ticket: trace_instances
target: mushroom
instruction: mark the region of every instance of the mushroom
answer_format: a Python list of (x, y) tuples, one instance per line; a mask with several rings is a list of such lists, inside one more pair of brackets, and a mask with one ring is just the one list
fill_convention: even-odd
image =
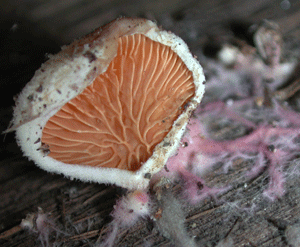
[(204, 74), (198, 61), (193, 57), (184, 41), (172, 33), (160, 29), (153, 21), (137, 18), (119, 18), (63, 48), (58, 54), (50, 56), (49, 60), (44, 63), (20, 94), (16, 101), (11, 130), (16, 130), (16, 138), (25, 156), (32, 160), (42, 169), (85, 181), (114, 184), (131, 189), (139, 189), (147, 187), (150, 177), (162, 168), (169, 157), (175, 153), (190, 116), (201, 100), (204, 92)]

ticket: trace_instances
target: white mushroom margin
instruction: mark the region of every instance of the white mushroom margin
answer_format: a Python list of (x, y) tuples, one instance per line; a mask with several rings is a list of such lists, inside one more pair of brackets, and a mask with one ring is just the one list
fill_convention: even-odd
[[(143, 189), (148, 186), (151, 176), (161, 170), (170, 156), (174, 155), (186, 128), (189, 119), (193, 111), (199, 105), (204, 93), (204, 74), (201, 66), (195, 57), (191, 53), (187, 45), (183, 40), (172, 33), (158, 29), (154, 22), (142, 20), (149, 30), (141, 33), (151, 39), (170, 47), (182, 60), (192, 73), (196, 90), (194, 95), (187, 105), (184, 111), (173, 124), (172, 128), (163, 141), (156, 146), (152, 155), (142, 166), (138, 171), (134, 172), (114, 168), (92, 167), (87, 166), (66, 164), (47, 156), (47, 147), (43, 147), (41, 142), (43, 129), (49, 119), (67, 102), (82, 92), (84, 88), (91, 84), (95, 77), (107, 69), (108, 63), (104, 68), (98, 69), (99, 61), (98, 57), (103, 53), (103, 49), (96, 46), (92, 48), (85, 44), (81, 52), (72, 56), (62, 56), (63, 51), (53, 56), (38, 70), (33, 78), (23, 90), (16, 103), (13, 122), (16, 130), (16, 138), (25, 156), (32, 160), (41, 168), (49, 172), (62, 174), (71, 179), (79, 179), (80, 181), (113, 184), (130, 189)], [(92, 56), (86, 56), (87, 52), (96, 56), (95, 62)], [(120, 22), (125, 19), (120, 19), (115, 21)], [(133, 32), (132, 34), (140, 32)]]

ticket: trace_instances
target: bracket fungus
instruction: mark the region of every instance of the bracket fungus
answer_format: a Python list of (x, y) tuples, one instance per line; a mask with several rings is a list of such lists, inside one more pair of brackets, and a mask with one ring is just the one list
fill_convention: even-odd
[(184, 41), (172, 33), (161, 29), (152, 21), (136, 18), (119, 18), (65, 47), (57, 54), (50, 57), (35, 74), (31, 81), (27, 84), (17, 99), (11, 129), (16, 131), (16, 138), (25, 156), (32, 160), (40, 167), (50, 172), (61, 173), (68, 177), (88, 181), (114, 184), (131, 189), (145, 188), (149, 182), (149, 178), (163, 167), (169, 157), (175, 153), (190, 116), (201, 100), (204, 92), (204, 74), (198, 61), (193, 57)]

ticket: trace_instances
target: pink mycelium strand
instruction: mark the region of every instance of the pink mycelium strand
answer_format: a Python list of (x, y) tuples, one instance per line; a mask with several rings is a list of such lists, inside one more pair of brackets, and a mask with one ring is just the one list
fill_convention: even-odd
[(140, 218), (144, 218), (150, 215), (150, 197), (146, 192), (142, 191), (136, 191), (129, 193), (125, 196), (121, 197), (117, 202), (111, 215), (113, 219), (109, 226), (109, 230), (102, 242), (99, 246), (106, 247), (112, 247), (117, 239), (121, 229), (128, 227), (130, 227), (136, 223)]
[(210, 188), (209, 186), (205, 185), (205, 181), (198, 176), (186, 170), (180, 172), (181, 178), (185, 181), (184, 188), (185, 193), (184, 196), (185, 197), (193, 204), (195, 204), (208, 197), (210, 197), (217, 201), (217, 196), (226, 192), (231, 189), (231, 186), (224, 187), (222, 188)]
[[(44, 247), (48, 247), (53, 246), (54, 243), (57, 237), (61, 235), (67, 235), (67, 233), (59, 229), (56, 225), (54, 221), (51, 217), (51, 214), (43, 212), (42, 208), (38, 208), (38, 212), (36, 213), (28, 214), (25, 219), (22, 220), (21, 224), (20, 224), (23, 229), (27, 229), (30, 233), (37, 234), (38, 236), (38, 242), (39, 240), (41, 246)], [(56, 237), (55, 238), (52, 236), (56, 235)]]
[[(223, 170), (226, 174), (234, 164), (236, 159), (253, 160), (246, 175), (250, 179), (254, 179), (265, 171), (268, 173), (268, 184), (262, 195), (272, 201), (284, 195), (285, 191), (285, 182), (288, 178), (285, 169), (291, 159), (300, 154), (300, 114), (289, 107), (273, 99), (274, 91), (285, 83), (286, 78), (285, 65), (280, 63), (278, 56), (271, 65), (266, 64), (260, 60), (259, 56), (253, 54), (248, 56), (240, 53), (234, 66), (229, 68), (223, 65), (218, 61), (207, 61), (206, 72), (212, 71), (211, 76), (207, 78), (206, 93), (201, 105), (195, 110), (194, 115), (190, 120), (187, 127), (188, 130), (183, 138), (175, 155), (170, 157), (163, 170), (152, 180), (159, 181), (160, 177), (172, 180), (180, 179), (183, 183), (181, 196), (192, 204), (196, 204), (208, 197), (218, 200), (218, 196), (230, 190), (232, 186), (210, 187), (206, 181), (205, 174), (213, 169), (215, 164), (223, 164)], [(213, 137), (212, 123), (216, 125), (223, 120), (227, 121), (227, 128), (232, 122), (243, 128), (242, 133), (230, 137), (217, 139)], [(116, 215), (124, 212), (118, 209), (118, 203), (115, 209)], [(172, 229), (165, 219), (163, 224)], [(112, 230), (112, 235), (117, 235), (117, 230)], [(120, 222), (115, 219), (115, 223)], [(135, 203), (139, 204), (138, 199)]]
[[(300, 113), (281, 103), (272, 98), (272, 92), (284, 83), (284, 69), (286, 65), (280, 64), (272, 68), (260, 62), (254, 62), (257, 57), (242, 55), (232, 70), (228, 69), (219, 62), (208, 60), (205, 69), (208, 74), (212, 71), (211, 76), (207, 78), (206, 91), (202, 104), (194, 111), (194, 117), (190, 119), (187, 133), (182, 140), (176, 155), (170, 158), (166, 165), (166, 170), (162, 172), (164, 176), (171, 177), (180, 174), (181, 179), (185, 181), (185, 189), (191, 202), (200, 201), (200, 194), (205, 195), (206, 186), (204, 179), (200, 178), (206, 172), (212, 170), (213, 166), (219, 162), (223, 163), (223, 169), (226, 174), (236, 158), (251, 159), (255, 162), (246, 175), (250, 178), (256, 178), (266, 169), (269, 175), (269, 185), (262, 195), (272, 200), (282, 196), (284, 192), (284, 186), (285, 178), (284, 169), (288, 162), (300, 152), (299, 135), (300, 137)], [(230, 123), (238, 124), (244, 128), (243, 134), (232, 137), (228, 140), (217, 140), (212, 137), (211, 125), (221, 120), (226, 120)], [(203, 186), (201, 194), (196, 185), (200, 182)], [(270, 78), (274, 81), (269, 84), (265, 82), (265, 78)]]
[[(274, 102), (274, 111), (268, 109), (264, 112), (272, 112), (263, 122), (255, 123), (245, 118), (222, 102), (215, 102), (209, 103), (195, 112), (196, 117), (192, 118), (188, 125), (188, 132), (182, 140), (182, 145), (179, 149), (176, 156), (174, 156), (168, 161), (167, 166), (168, 170), (172, 172), (176, 170), (180, 174), (182, 179), (186, 181), (185, 186), (186, 190), (191, 202), (196, 202), (209, 195), (215, 195), (220, 193), (221, 189), (214, 190), (205, 186), (205, 181), (186, 170), (187, 164), (193, 167), (211, 167), (220, 160), (224, 163), (224, 171), (227, 172), (229, 167), (233, 165), (233, 160), (238, 157), (255, 159), (255, 164), (250, 170), (247, 175), (251, 178), (256, 178), (266, 167), (269, 175), (269, 187), (262, 194), (272, 200), (282, 196), (285, 190), (284, 185), (285, 180), (283, 170), (289, 160), (299, 153), (300, 146), (296, 138), (300, 136), (298, 113), (289, 110), (284, 110), (278, 103)], [(209, 132), (200, 119), (207, 114), (219, 116), (221, 115), (239, 122), (249, 129), (249, 133), (241, 137), (231, 140), (218, 141), (209, 137)], [(196, 184), (204, 184), (200, 195)], [(269, 123), (274, 117), (278, 119), (275, 126)]]

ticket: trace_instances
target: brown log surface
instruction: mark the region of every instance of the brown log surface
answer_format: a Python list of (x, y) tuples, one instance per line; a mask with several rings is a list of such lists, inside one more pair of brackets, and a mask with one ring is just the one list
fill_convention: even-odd
[[(0, 13), (3, 19), (1, 33), (1, 71), (2, 75), (0, 87), (2, 95), (1, 122), (1, 132), (8, 127), (12, 112), (12, 97), (19, 92), (45, 59), (45, 54), (57, 52), (61, 46), (119, 16), (139, 16), (157, 20), (159, 24), (181, 36), (188, 44), (195, 55), (199, 54), (200, 46), (207, 35), (227, 34), (226, 26), (230, 21), (256, 23), (263, 19), (270, 19), (276, 21), (282, 29), (284, 36), (289, 39), (299, 41), (300, 27), (300, 2), (295, 0), (265, 1), (232, 0), (228, 1), (216, 0), (197, 1), (193, 0), (139, 1), (120, 1), (116, 0), (88, 1), (33, 0), (29, 1), (3, 0), (0, 4)], [(8, 133), (1, 144), (0, 177), (0, 245), (4, 247), (21, 246), (39, 246), (38, 235), (21, 229), (19, 225), (28, 213), (36, 213), (39, 206), (46, 213), (52, 213), (48, 217), (52, 219), (58, 229), (63, 232), (57, 237), (51, 234), (49, 242), (56, 242), (58, 246), (91, 246), (106, 230), (107, 224), (111, 219), (109, 215), (116, 200), (124, 192), (120, 188), (98, 184), (91, 184), (70, 180), (62, 176), (48, 173), (38, 168), (24, 157), (15, 142), (13, 134)], [(244, 175), (248, 169), (246, 162), (238, 164), (226, 174), (215, 172), (207, 176), (208, 185), (217, 186), (230, 185), (234, 187), (216, 200), (207, 199), (196, 205), (191, 206), (182, 202), (186, 217), (187, 232), (196, 239), (200, 246), (215, 246), (222, 241), (224, 247), (226, 241), (232, 241), (234, 246), (288, 246), (291, 242), (286, 229), (298, 229), (300, 221), (300, 161), (296, 159), (287, 167), (286, 192), (282, 198), (272, 202), (263, 197), (262, 193), (268, 182), (267, 172), (263, 172), (259, 177), (251, 181), (247, 180)], [(172, 246), (171, 242), (160, 234), (149, 220), (142, 220), (132, 227), (121, 232), (120, 237), (116, 246), (144, 246), (147, 242), (153, 246)], [(172, 191), (176, 194), (179, 186), (175, 186)]]

